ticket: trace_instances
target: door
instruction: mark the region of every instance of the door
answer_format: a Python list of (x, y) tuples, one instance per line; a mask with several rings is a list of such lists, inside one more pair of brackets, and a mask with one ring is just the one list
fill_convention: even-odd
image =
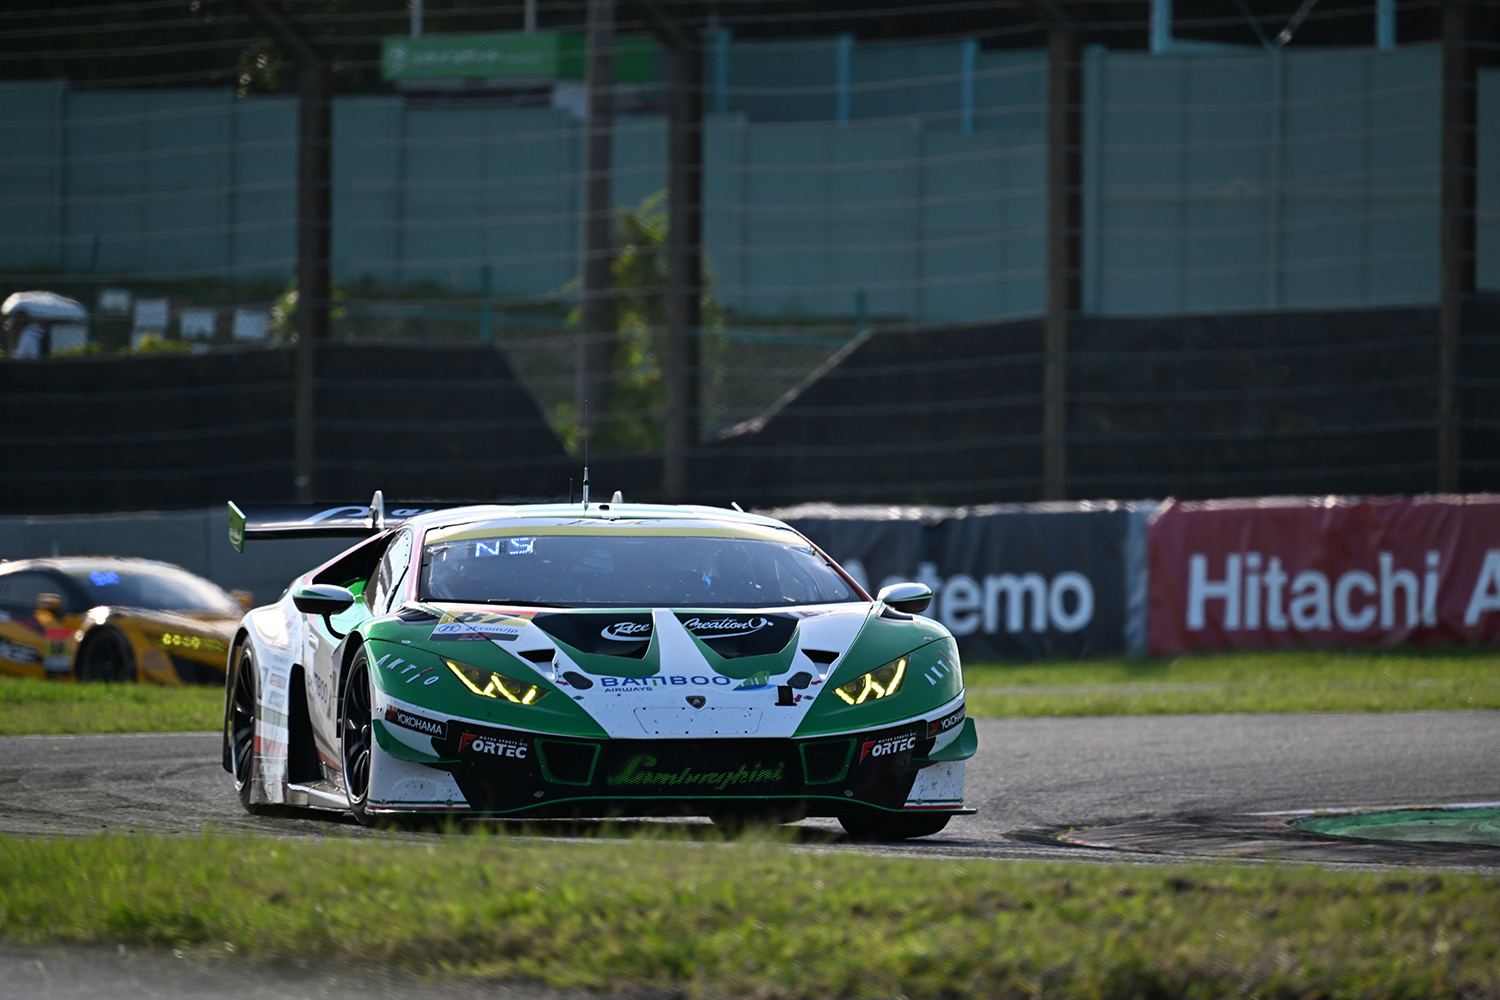
[(0, 576), (0, 671), (15, 675), (35, 677), (65, 675), (71, 670), (72, 629), (63, 627), (59, 620), (40, 621), (35, 608), (38, 594), (55, 593), (67, 600), (67, 590), (49, 573), (30, 569)]

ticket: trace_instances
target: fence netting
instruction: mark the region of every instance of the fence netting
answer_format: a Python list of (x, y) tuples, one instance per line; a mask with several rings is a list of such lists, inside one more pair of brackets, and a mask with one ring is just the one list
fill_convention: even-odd
[[(328, 61), (330, 360), (375, 351), (356, 393), (319, 368), (318, 493), (336, 499), (385, 470), (429, 468), (431, 435), (525, 433), (540, 443), (482, 454), (515, 477), (438, 478), (420, 494), (566, 495), (584, 460), (639, 496), (768, 505), (820, 500), (955, 504), (1065, 497), (1420, 492), (1437, 488), (1444, 421), (1457, 420), (1459, 487), (1500, 490), (1500, 356), (1496, 350), (1500, 257), (1500, 21), (1489, 3), (1326, 0), (1293, 24), (1294, 3), (1057, 3), (1058, 22), (1025, 4), (614, 3), (607, 124), (589, 106), (588, 2), (476, 3), (454, 0), (366, 5), (126, 3), (71, 10), (20, 0), (0, 14), (0, 294), (47, 289), (78, 299), (89, 318), (49, 327), (50, 361), (3, 373), (10, 471), (36, 488), (5, 501), (7, 510), (153, 505), (148, 483), (172, 481), (163, 504), (207, 503), (248, 476), (267, 499), (290, 493), (298, 289), (300, 59), (287, 29)], [(671, 210), (672, 66), (685, 37), (695, 46), (701, 147), (701, 286), (693, 341), (685, 485), (668, 491)], [(608, 286), (585, 291), (590, 141), (608, 133)], [(1471, 194), (1454, 202), (1445, 151), (1455, 93), (1470, 104)], [(1064, 358), (1061, 494), (1046, 468), (1048, 364)], [(427, 394), (404, 431), (365, 412), (406, 389)], [(236, 401), (216, 417), (160, 401), (188, 391)], [(526, 405), (504, 417), (464, 394), (524, 393)], [(609, 300), (603, 329), (582, 316), (589, 294)], [(1062, 224), (1048, 206), (1061, 189), (1075, 209)], [(1078, 43), (1060, 67), (1054, 36), (1066, 30)], [(1066, 344), (1048, 340), (1046, 316), (1067, 321)], [(0, 367), (21, 366), (18, 329)], [(1061, 147), (1050, 123), (1077, 122)], [(1059, 306), (1048, 277), (1073, 289)], [(107, 414), (131, 410), (128, 435)], [(1059, 99), (1059, 68), (1077, 82)]]

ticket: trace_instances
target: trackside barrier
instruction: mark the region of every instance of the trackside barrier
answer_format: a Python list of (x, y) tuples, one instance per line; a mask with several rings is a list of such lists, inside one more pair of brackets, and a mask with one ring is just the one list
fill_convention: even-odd
[[(934, 588), (935, 601), (927, 613), (953, 630), (965, 655), (976, 659), (1176, 654), (1244, 648), (1426, 644), (1500, 645), (1500, 494), (1375, 499), (1286, 497), (1196, 502), (1078, 502), (955, 508), (811, 504), (765, 512), (795, 525), (873, 592), (890, 581), (919, 580)], [(223, 507), (208, 510), (59, 517), (0, 517), (0, 560), (57, 555), (136, 555), (177, 563), (228, 588), (248, 588), (261, 604), (274, 599), (293, 577), (347, 547), (346, 539), (315, 539), (250, 546), (240, 555), (227, 542)]]
[(1150, 567), (1149, 649), (1153, 655), (1168, 655), (1197, 650), (1329, 645), (1500, 644), (1500, 495), (1447, 495), (1364, 500), (1338, 497), (1261, 499), (1165, 503), (1151, 522), (1148, 539)]
[(1146, 647), (1146, 529), (1156, 502), (1093, 501), (949, 508), (811, 504), (767, 512), (799, 529), (857, 578), (872, 594), (887, 583), (913, 579), (931, 586), (936, 599), (926, 613), (952, 630), (964, 654), (979, 658), (1073, 658), (1094, 655), (1144, 654)]
[(936, 599), (927, 613), (952, 630), (966, 655), (979, 658), (1068, 657), (1117, 654), (1164, 655), (1243, 648), (1425, 644), (1500, 645), (1500, 494), (1403, 498), (1278, 497), (1207, 501), (1053, 503), (961, 508), (806, 505), (769, 512), (800, 529), (873, 591), (891, 581), (911, 579), (931, 585)]

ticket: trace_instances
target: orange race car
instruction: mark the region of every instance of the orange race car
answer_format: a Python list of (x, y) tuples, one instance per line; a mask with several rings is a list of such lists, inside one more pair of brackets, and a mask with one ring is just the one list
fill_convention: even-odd
[(0, 562), (0, 673), (37, 678), (85, 681), (137, 681), (169, 685), (224, 684), (227, 650), (236, 623), (252, 600), (246, 591), (229, 592), (173, 564), (142, 559), (114, 557), (57, 557)]

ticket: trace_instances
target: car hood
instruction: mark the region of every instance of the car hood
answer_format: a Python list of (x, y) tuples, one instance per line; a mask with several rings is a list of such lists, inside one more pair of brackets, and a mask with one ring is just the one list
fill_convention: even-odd
[[(581, 712), (590, 722), (570, 729), (599, 729), (616, 738), (716, 736), (791, 736), (817, 729), (859, 728), (904, 713), (909, 717), (950, 699), (961, 687), (951, 638), (936, 622), (914, 617), (883, 618), (869, 602), (791, 608), (753, 609), (508, 609), (452, 604), (410, 606), (369, 626), (379, 686), (401, 703), (535, 728), (554, 728), (563, 718), (553, 714)], [(896, 657), (933, 644), (932, 656), (951, 658), (953, 678), (929, 693), (918, 690), (938, 685), (910, 684), (914, 697), (891, 698), (892, 705), (860, 706), (859, 718), (841, 719), (848, 707), (820, 694)], [(528, 681), (561, 695), (540, 701), (536, 710), (478, 698), (461, 687), (452, 662)], [(420, 685), (404, 678), (435, 655), (439, 665), (424, 667)], [(398, 659), (408, 674), (387, 673)]]

